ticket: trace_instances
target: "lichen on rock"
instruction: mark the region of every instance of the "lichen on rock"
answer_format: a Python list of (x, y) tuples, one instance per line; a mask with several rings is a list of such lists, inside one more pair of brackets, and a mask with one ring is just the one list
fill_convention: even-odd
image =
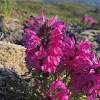
[(14, 44), (9, 43), (0, 41), (0, 68), (7, 68), (18, 72), (18, 75), (21, 75), (28, 71), (26, 66), (25, 57), (25, 48), (22, 46), (21, 46)]

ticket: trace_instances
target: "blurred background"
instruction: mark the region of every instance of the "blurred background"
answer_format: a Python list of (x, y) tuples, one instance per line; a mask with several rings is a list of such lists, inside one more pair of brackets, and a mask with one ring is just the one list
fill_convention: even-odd
[(90, 18), (91, 17), (92, 17), (96, 20), (98, 20), (100, 16), (100, 0), (0, 0), (0, 13), (3, 14), (4, 14), (5, 18), (8, 17), (10, 18), (11, 17), (21, 20), (27, 19), (27, 17), (31, 14), (35, 16), (39, 16), (40, 14), (40, 9), (43, 9), (45, 15), (49, 18), (54, 17), (54, 16), (57, 15), (59, 16), (59, 20), (65, 20), (63, 21), (71, 20), (75, 20), (75, 18), (80, 18), (80, 20), (83, 15), (84, 14), (88, 14)]

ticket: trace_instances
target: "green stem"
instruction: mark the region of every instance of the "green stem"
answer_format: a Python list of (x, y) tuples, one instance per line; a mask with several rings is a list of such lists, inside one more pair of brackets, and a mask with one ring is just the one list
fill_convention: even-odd
[(66, 72), (66, 78), (65, 76), (64, 82), (66, 82), (68, 78), (73, 72), (75, 70), (71, 70), (68, 74)]

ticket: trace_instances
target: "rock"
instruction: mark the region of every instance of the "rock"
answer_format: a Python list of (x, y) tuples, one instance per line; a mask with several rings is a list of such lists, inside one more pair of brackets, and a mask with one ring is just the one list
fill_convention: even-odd
[(100, 43), (100, 39), (96, 39), (96, 41), (99, 45)]
[(82, 34), (83, 34), (87, 36), (93, 36), (94, 34), (89, 30), (87, 30), (81, 33)]
[(3, 38), (4, 34), (3, 32), (0, 32), (0, 40)]
[(24, 28), (25, 27), (21, 24), (22, 23), (17, 20), (11, 20), (10, 22), (5, 24), (5, 26), (8, 32), (11, 32), (9, 31), (14, 32), (15, 28), (16, 29), (20, 30)]
[[(24, 25), (23, 27), (22, 23), (17, 20), (13, 20), (15, 19), (12, 20), (8, 23), (7, 23), (3, 26), (5, 30), (5, 33), (3, 39), (2, 37), (2, 41), (4, 41), (16, 44), (22, 45), (22, 41), (24, 32), (23, 29), (24, 31)], [(2, 29), (2, 31), (3, 31), (3, 30)]]
[(99, 47), (99, 44), (95, 41), (94, 40), (91, 44), (97, 48)]
[(22, 45), (23, 35), (24, 34), (23, 30), (18, 30), (16, 34), (11, 33), (9, 36), (2, 40), (3, 41), (4, 41), (16, 44), (21, 45)]
[(100, 58), (100, 51), (96, 52), (96, 56), (99, 60)]
[(26, 67), (25, 56), (25, 48), (22, 46), (17, 45), (5, 42), (0, 41), (0, 68), (9, 68), (11, 70), (17, 71), (19, 76), (20, 75), (21, 75), (28, 71)]
[[(94, 40), (93, 36), (88, 36), (88, 38), (91, 42), (92, 41)], [(92, 39), (92, 40), (91, 41), (91, 39)]]
[(2, 28), (3, 27), (4, 15), (2, 14), (0, 14), (0, 32)]
[(20, 97), (24, 95), (22, 88), (24, 85), (24, 89), (26, 87), (27, 89), (28, 84), (25, 80), (21, 79), (20, 75), (19, 77), (16, 71), (13, 71), (7, 68), (1, 68), (0, 71), (0, 100), (26, 100)]
[(16, 75), (17, 77), (17, 73), (14, 71), (12, 71), (6, 68), (1, 68), (0, 71), (0, 100), (10, 100), (10, 97), (8, 96), (1, 95), (1, 91), (4, 92), (10, 91), (9, 90), (10, 86), (10, 84), (9, 84), (3, 80), (8, 79), (15, 81), (17, 80)]

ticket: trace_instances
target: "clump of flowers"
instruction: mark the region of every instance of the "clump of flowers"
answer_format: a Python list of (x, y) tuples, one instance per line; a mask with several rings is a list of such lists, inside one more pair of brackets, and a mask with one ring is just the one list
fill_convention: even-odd
[(88, 22), (90, 26), (91, 25), (93, 20), (93, 18), (88, 18)]
[[(56, 16), (50, 21), (43, 15), (43, 11), (41, 9), (41, 17), (37, 19), (35, 17), (31, 16), (32, 20), (33, 18), (34, 23), (32, 23), (28, 21), (26, 21), (29, 26), (29, 28), (27, 28), (23, 31), (26, 33), (23, 38), (23, 44), (25, 45), (26, 49), (26, 57), (25, 59), (28, 65), (29, 70), (32, 70), (32, 74), (34, 74), (34, 82), (38, 83), (33, 90), (33, 91), (38, 92), (39, 96), (40, 96), (40, 100), (54, 100), (57, 98), (61, 100), (68, 100), (71, 96), (72, 91), (77, 94), (81, 93), (85, 93), (87, 96), (87, 100), (96, 100), (100, 95), (100, 65), (95, 57), (94, 52), (94, 51), (89, 49), (93, 49), (93, 46), (87, 43), (88, 39), (85, 40), (78, 43), (75, 42), (74, 37), (70, 38), (70, 37), (62, 33), (63, 30), (67, 30), (67, 27), (65, 27), (65, 23), (64, 21), (60, 21), (56, 22), (57, 16)], [(82, 22), (86, 22), (86, 21), (88, 17), (87, 15), (84, 15), (82, 21)], [(89, 23), (92, 21), (88, 19)]]
[[(60, 39), (64, 37), (63, 36), (62, 30), (66, 30), (67, 28), (64, 26), (62, 25), (65, 25), (65, 22), (61, 21), (55, 22), (55, 21), (57, 18), (57, 16), (54, 17), (50, 23), (48, 19), (46, 21), (44, 15), (43, 17), (43, 13), (41, 10), (42, 15), (41, 18), (37, 19), (32, 16), (31, 17), (34, 21), (33, 25), (31, 22), (27, 21), (27, 23), (28, 23), (30, 27), (27, 29), (25, 29), (25, 33), (29, 33), (25, 35), (24, 34), (24, 38), (23, 41), (26, 48), (27, 48), (26, 53), (26, 60), (28, 63), (28, 68), (30, 68), (35, 67), (37, 72), (37, 67), (46, 73), (47, 72), (49, 72), (51, 74), (55, 73), (56, 69), (59, 64), (60, 60), (60, 56), (64, 54), (63, 53), (61, 47), (63, 43), (64, 42)], [(42, 25), (38, 22), (41, 20), (42, 21)], [(37, 27), (37, 28), (35, 27), (36, 25)]]
[[(65, 83), (63, 83), (63, 80), (62, 82), (61, 77), (59, 77), (57, 81), (55, 80), (54, 80), (47, 93), (47, 98), (46, 96), (47, 99), (45, 100), (48, 100), (48, 98), (51, 98), (51, 100), (55, 100), (55, 98), (58, 98), (62, 100), (68, 100), (69, 99), (71, 94), (69, 93), (69, 89), (67, 89), (67, 87)], [(58, 92), (58, 87), (59, 88), (61, 89), (60, 92)], [(54, 93), (55, 91), (59, 93), (55, 94), (56, 93)]]
[(95, 27), (99, 25), (100, 21), (96, 22), (98, 21), (93, 21), (93, 18), (89, 18), (87, 14), (84, 14), (82, 18), (82, 21), (81, 22), (83, 26), (87, 26), (88, 25), (92, 27)]
[(94, 26), (94, 27), (99, 24), (97, 21), (93, 21), (92, 26)]
[(87, 20), (88, 19), (88, 15), (86, 14), (84, 14), (82, 19), (82, 23), (85, 23)]

